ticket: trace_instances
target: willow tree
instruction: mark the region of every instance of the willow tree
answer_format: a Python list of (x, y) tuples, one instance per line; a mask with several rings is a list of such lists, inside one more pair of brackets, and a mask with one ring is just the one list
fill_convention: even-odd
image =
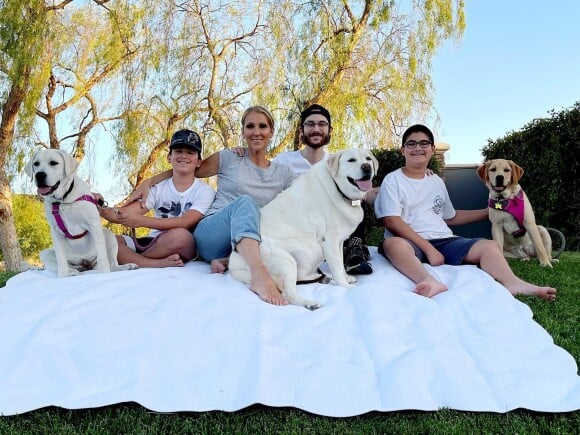
[(145, 26), (137, 38), (143, 49), (130, 68), (126, 69), (124, 95), (128, 116), (117, 137), (119, 156), (117, 163), (127, 175), (129, 183), (134, 186), (151, 173), (163, 168), (169, 138), (176, 129), (186, 127), (197, 130), (202, 137), (206, 154), (227, 147), (239, 144), (239, 118), (259, 79), (246, 80), (247, 72), (254, 70), (257, 62), (264, 54), (260, 51), (265, 41), (264, 2), (229, 2), (192, 0), (185, 2), (180, 1), (150, 2)]
[[(36, 114), (48, 122), (48, 134), (47, 146), (58, 147), (60, 143), (57, 133), (56, 116), (67, 108), (73, 106), (83, 97), (90, 102), (91, 79), (98, 81), (102, 76), (96, 67), (86, 78), (78, 72), (83, 68), (77, 56), (74, 68), (68, 64), (70, 74), (75, 75), (75, 85), (68, 87), (66, 81), (60, 81), (55, 72), (66, 63), (67, 52), (64, 48), (68, 36), (77, 30), (77, 25), (63, 26), (68, 10), (72, 8), (72, 0), (55, 1), (29, 0), (25, 2), (7, 1), (0, 3), (0, 90), (3, 94), (2, 119), (0, 126), (0, 246), (8, 270), (21, 271), (23, 266), (21, 251), (17, 239), (12, 208), (12, 194), (9, 183), (8, 166), (16, 159), (19, 168), (26, 152), (18, 154), (14, 151), (24, 151), (35, 143), (34, 135)], [(82, 144), (83, 133), (95, 123), (94, 106), (83, 111), (93, 113), (83, 117), (88, 120), (77, 134), (77, 145)], [(63, 86), (62, 101), (70, 100), (56, 107), (52, 99), (60, 82)], [(94, 0), (81, 5), (86, 8), (93, 4), (106, 9), (108, 14), (115, 13), (106, 7), (109, 0)], [(76, 35), (82, 39), (91, 33)], [(40, 102), (43, 95), (44, 107)], [(72, 49), (68, 53), (79, 52)]]
[[(285, 107), (294, 115), (293, 124), (297, 126), (297, 115), (307, 104), (318, 103), (328, 107), (333, 117), (333, 140), (330, 146), (335, 149), (354, 146), (389, 147), (410, 118), (422, 119), (432, 110), (431, 62), (443, 40), (460, 38), (465, 28), (463, 0), (431, 0), (404, 2), (389, 0), (330, 0), (310, 2), (281, 1), (275, 0), (270, 13), (274, 44), (262, 84), (256, 91), (275, 105)], [(287, 134), (273, 151), (298, 147), (295, 129)]]
[(383, 0), (334, 0), (299, 2), (292, 0), (272, 0), (227, 2), (207, 0), (149, 2), (147, 24), (142, 34), (144, 50), (126, 76), (126, 101), (130, 114), (118, 137), (121, 158), (118, 162), (128, 173), (133, 186), (152, 172), (162, 168), (168, 139), (175, 128), (187, 126), (201, 132), (207, 152), (239, 144), (239, 119), (241, 112), (248, 104), (263, 104), (270, 108), (278, 122), (271, 152), (298, 147), (297, 124), (299, 111), (313, 102), (327, 105), (333, 115), (334, 137), (331, 150), (354, 146), (389, 147), (411, 117), (422, 118), (432, 109), (431, 61), (442, 41), (461, 37), (464, 27), (462, 0), (389, 1)]
[(23, 119), (30, 119), (49, 69), (47, 63), (50, 40), (48, 29), (50, 11), (41, 0), (33, 0), (25, 2), (4, 1), (0, 3), (0, 90), (2, 94), (2, 118), (0, 124), (0, 245), (7, 270), (21, 271), (23, 267), (21, 251), (17, 240), (12, 207), (12, 194), (7, 173), (5, 169), (7, 159), (10, 153), (17, 121), (20, 114), (24, 114)]

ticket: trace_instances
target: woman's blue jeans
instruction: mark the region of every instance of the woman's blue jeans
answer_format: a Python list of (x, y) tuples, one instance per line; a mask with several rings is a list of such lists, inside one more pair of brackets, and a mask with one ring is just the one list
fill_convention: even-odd
[(218, 212), (203, 218), (198, 224), (193, 233), (195, 239), (197, 252), (203, 260), (209, 262), (215, 259), (227, 257), (232, 251), (240, 240), (244, 238), (250, 238), (261, 242), (259, 230), (260, 226), (260, 208), (252, 197), (243, 194)]

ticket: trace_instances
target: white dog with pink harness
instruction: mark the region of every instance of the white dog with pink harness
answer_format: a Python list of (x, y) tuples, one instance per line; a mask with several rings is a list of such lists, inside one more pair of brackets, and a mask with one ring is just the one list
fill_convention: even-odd
[(25, 171), (35, 182), (38, 194), (42, 197), (45, 205), (45, 213), (50, 226), (53, 244), (53, 248), (40, 252), (40, 258), (48, 269), (57, 272), (59, 277), (73, 276), (87, 270), (102, 272), (135, 269), (138, 265), (132, 264), (119, 265), (117, 261), (117, 242), (112, 232), (102, 226), (100, 216), (94, 199), (87, 184), (75, 174), (79, 163), (69, 154), (59, 149), (45, 149), (37, 152), (25, 167)]

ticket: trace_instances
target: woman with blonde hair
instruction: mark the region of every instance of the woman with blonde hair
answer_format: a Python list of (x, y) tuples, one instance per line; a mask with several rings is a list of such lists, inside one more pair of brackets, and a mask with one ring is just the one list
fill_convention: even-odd
[[(193, 233), (199, 255), (203, 260), (210, 262), (212, 272), (223, 272), (227, 264), (225, 260), (235, 248), (249, 265), (251, 273), (250, 289), (266, 302), (277, 305), (284, 305), (288, 303), (282, 296), (261, 259), (259, 248), (260, 239), (260, 208), (270, 201), (291, 184), (296, 175), (288, 166), (271, 162), (267, 157), (267, 149), (274, 133), (274, 120), (269, 111), (261, 106), (252, 106), (245, 111), (241, 120), (242, 132), (246, 145), (246, 152), (241, 156), (228, 149), (217, 152), (205, 159), (197, 171), (198, 177), (208, 177), (217, 175), (217, 190), (214, 202), (204, 217), (198, 224)], [(162, 180), (161, 176), (166, 178), (172, 171), (168, 171), (147, 181), (146, 187)], [(140, 195), (136, 192), (133, 199)]]

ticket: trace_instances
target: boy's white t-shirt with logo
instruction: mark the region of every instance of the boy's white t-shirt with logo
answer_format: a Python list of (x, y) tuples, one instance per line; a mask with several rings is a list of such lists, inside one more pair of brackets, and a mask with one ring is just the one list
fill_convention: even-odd
[[(204, 215), (212, 204), (215, 196), (215, 192), (208, 184), (196, 178), (194, 182), (188, 189), (182, 192), (177, 191), (171, 178), (152, 186), (147, 197), (145, 205), (148, 210), (153, 210), (155, 218), (170, 218), (179, 217), (189, 210), (195, 210)], [(148, 234), (153, 237), (161, 231), (154, 229)]]
[[(377, 219), (389, 216), (398, 216), (423, 238), (428, 240), (452, 237), (453, 233), (444, 220), (453, 218), (456, 212), (451, 202), (443, 180), (438, 175), (426, 176), (421, 179), (413, 179), (404, 175), (402, 168), (388, 174), (384, 178), (374, 205)], [(392, 233), (385, 229), (384, 238), (393, 237)]]

